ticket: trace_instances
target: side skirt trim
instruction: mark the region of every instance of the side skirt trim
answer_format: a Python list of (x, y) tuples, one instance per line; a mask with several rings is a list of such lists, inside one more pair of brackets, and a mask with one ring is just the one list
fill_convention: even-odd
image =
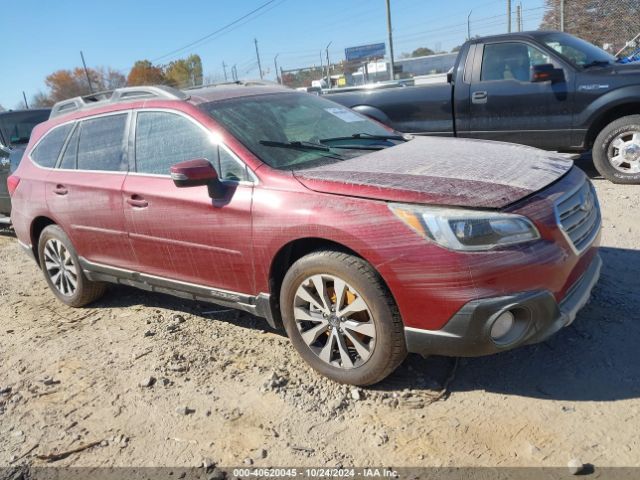
[(270, 294), (262, 293), (256, 296), (213, 288), (207, 286), (178, 281), (166, 278), (91, 262), (80, 256), (79, 260), (85, 275), (89, 280), (126, 285), (148, 291), (167, 294), (191, 300), (207, 302), (244, 311), (259, 317), (265, 318), (272, 328), (277, 329), (270, 303)]

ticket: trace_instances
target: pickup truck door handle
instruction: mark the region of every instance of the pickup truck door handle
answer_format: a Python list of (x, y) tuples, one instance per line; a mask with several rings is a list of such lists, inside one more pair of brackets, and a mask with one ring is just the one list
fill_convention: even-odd
[(489, 94), (485, 91), (476, 91), (472, 93), (472, 103), (477, 104), (483, 104), (487, 103), (488, 95)]
[(132, 195), (126, 200), (129, 205), (136, 208), (144, 208), (148, 207), (148, 203), (142, 196), (135, 194), (133, 195)]
[(63, 196), (68, 194), (68, 190), (64, 185), (58, 184), (53, 190), (53, 192), (57, 195)]

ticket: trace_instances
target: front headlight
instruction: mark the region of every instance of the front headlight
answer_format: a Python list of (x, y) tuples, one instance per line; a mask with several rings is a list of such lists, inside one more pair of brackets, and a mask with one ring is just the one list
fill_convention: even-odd
[(516, 244), (531, 241), (540, 238), (539, 232), (529, 219), (521, 215), (451, 208), (426, 207), (402, 204), (389, 204), (390, 209), (401, 220), (423, 236), (434, 241), (444, 247), (452, 250), (473, 251), (489, 250), (496, 247)]

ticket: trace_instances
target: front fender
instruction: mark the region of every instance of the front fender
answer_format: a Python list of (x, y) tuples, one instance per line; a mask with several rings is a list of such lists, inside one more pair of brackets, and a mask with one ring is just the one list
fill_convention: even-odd
[(640, 103), (640, 85), (634, 85), (614, 89), (598, 97), (581, 112), (576, 115), (574, 122), (575, 128), (587, 130), (591, 133), (594, 126), (598, 125), (599, 121), (606, 116), (613, 110), (624, 105), (629, 104)]

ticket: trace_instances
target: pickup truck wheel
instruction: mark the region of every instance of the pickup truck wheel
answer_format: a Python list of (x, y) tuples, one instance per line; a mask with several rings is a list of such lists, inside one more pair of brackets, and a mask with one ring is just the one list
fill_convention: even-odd
[(50, 225), (43, 230), (39, 239), (38, 249), (40, 265), (49, 286), (52, 291), (61, 302), (72, 307), (82, 307), (96, 300), (103, 295), (105, 288), (104, 283), (94, 282), (87, 279), (83, 272), (77, 255), (70, 240), (61, 228), (56, 225)]
[(593, 164), (601, 175), (614, 183), (625, 184), (640, 184), (640, 115), (631, 115), (619, 119), (606, 126), (596, 138), (593, 148)]
[(342, 252), (323, 250), (306, 255), (293, 264), (285, 276), (281, 289), (280, 302), (284, 326), (293, 345), (306, 362), (319, 373), (337, 382), (355, 385), (370, 385), (381, 381), (400, 365), (406, 355), (403, 325), (397, 308), (390, 293), (375, 270), (363, 259)]

